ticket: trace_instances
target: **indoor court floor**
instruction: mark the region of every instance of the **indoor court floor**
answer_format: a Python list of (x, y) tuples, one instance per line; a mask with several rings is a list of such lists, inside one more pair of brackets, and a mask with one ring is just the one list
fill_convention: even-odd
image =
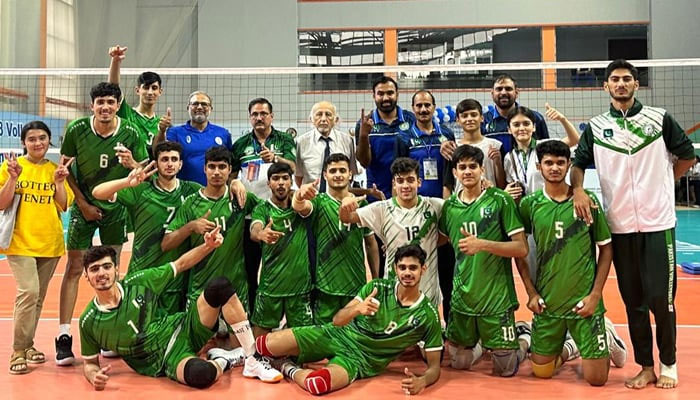
[[(481, 399), (502, 398), (527, 399), (594, 398), (598, 400), (611, 399), (697, 399), (700, 388), (695, 371), (700, 370), (700, 315), (694, 307), (700, 304), (700, 277), (683, 273), (679, 268), (676, 304), (678, 311), (678, 365), (680, 385), (676, 390), (661, 390), (650, 386), (643, 390), (631, 390), (624, 387), (624, 380), (633, 376), (639, 370), (633, 359), (623, 305), (618, 292), (614, 268), (609, 277), (604, 292), (607, 315), (615, 324), (620, 335), (628, 345), (629, 355), (625, 368), (611, 368), (608, 384), (600, 388), (591, 387), (582, 380), (580, 359), (564, 365), (551, 381), (532, 377), (529, 361), (524, 362), (515, 378), (503, 378), (490, 376), (491, 361), (481, 361), (473, 371), (465, 372), (443, 367), (440, 381), (420, 394), (421, 398), (438, 399), (451, 399), (477, 396)], [(104, 399), (143, 398), (192, 399), (231, 398), (238, 400), (275, 398), (294, 399), (307, 399), (312, 396), (288, 381), (283, 381), (277, 384), (267, 384), (243, 378), (240, 367), (225, 375), (207, 390), (192, 389), (163, 378), (142, 377), (132, 371), (119, 359), (101, 360), (102, 365), (111, 364), (113, 368), (107, 388), (104, 393), (94, 392), (83, 376), (80, 357), (73, 367), (58, 367), (53, 363), (54, 351), (53, 338), (57, 331), (58, 295), (66, 258), (60, 264), (50, 284), (36, 338), (36, 347), (47, 354), (46, 364), (30, 365), (32, 373), (13, 377), (7, 373), (12, 337), (12, 306), (15, 293), (14, 280), (5, 259), (0, 259), (0, 394), (1, 399), (37, 399), (94, 398)], [(355, 381), (349, 388), (324, 396), (335, 399), (380, 398), (384, 400), (406, 398), (399, 386), (405, 365), (415, 371), (423, 371), (422, 361), (394, 361), (385, 373), (375, 378)], [(700, 235), (692, 234), (693, 229), (700, 230), (700, 211), (679, 211), (678, 241), (686, 244), (679, 244), (679, 263), (682, 258), (680, 253), (686, 250), (687, 261), (693, 260), (692, 256), (700, 247)], [(516, 277), (516, 285), (521, 306), (516, 315), (517, 320), (529, 320), (531, 315), (524, 305), (526, 297), (520, 280)], [(92, 297), (88, 282), (81, 281), (78, 303), (74, 317), (78, 317), (84, 306)], [(74, 337), (73, 351), (79, 356), (78, 320), (74, 318), (72, 330)], [(128, 253), (123, 253), (122, 270), (127, 266)]]

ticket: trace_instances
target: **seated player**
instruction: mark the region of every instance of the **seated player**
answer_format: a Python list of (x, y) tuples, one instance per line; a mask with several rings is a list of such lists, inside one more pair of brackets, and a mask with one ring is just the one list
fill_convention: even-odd
[(402, 390), (407, 394), (416, 394), (437, 381), (440, 374), (440, 359), (442, 347), (441, 327), (436, 309), (429, 300), (419, 289), (420, 280), (427, 270), (425, 251), (416, 245), (405, 245), (395, 251), (394, 266), (397, 280), (375, 279), (363, 286), (358, 295), (334, 316), (332, 324), (287, 329), (260, 336), (256, 339), (256, 348), (261, 354), (274, 357), (297, 356), (297, 363), (329, 359), (327, 366), (318, 370), (304, 369), (288, 360), (276, 360), (287, 377), (312, 394), (319, 395), (346, 387), (356, 379), (372, 377), (379, 374), (408, 347), (423, 341), (428, 367), (424, 375), (418, 376), (405, 368), (404, 372), (406, 376), (401, 382)]
[[(339, 210), (341, 202), (344, 198), (353, 196), (348, 189), (352, 178), (351, 158), (341, 153), (332, 153), (323, 163), (323, 175), (327, 183), (327, 192), (319, 193), (317, 184), (319, 180), (301, 186), (293, 198), (292, 206), (303, 217), (311, 216), (312, 230), (316, 240), (316, 259), (315, 278), (316, 290), (313, 310), (315, 324), (332, 323), (333, 316), (349, 302), (367, 282), (367, 273), (365, 265), (365, 251), (373, 279), (377, 277), (379, 268), (378, 244), (371, 230), (352, 223), (345, 224), (340, 221)], [(367, 205), (366, 201), (359, 205)]]
[(469, 369), (482, 353), (482, 347), (492, 350), (493, 374), (509, 378), (516, 374), (522, 361), (526, 358), (529, 344), (527, 331), (520, 335), (516, 327), (514, 312), (518, 306), (510, 258), (527, 256), (528, 249), (517, 207), (511, 197), (503, 190), (493, 187), (483, 189), (481, 181), (483, 170), (484, 153), (479, 148), (469, 145), (461, 145), (455, 150), (452, 161), (454, 178), (461, 183), (462, 188), (446, 200), (438, 225), (440, 231), (450, 239), (456, 260), (451, 306), (446, 335), (449, 340), (448, 350), (453, 369)]
[[(98, 200), (116, 201), (125, 207), (134, 224), (134, 237), (133, 250), (128, 269), (128, 276), (149, 267), (158, 266), (173, 260), (185, 252), (188, 248), (179, 248), (164, 252), (160, 245), (165, 229), (173, 218), (176, 210), (181, 206), (185, 198), (202, 188), (198, 183), (178, 179), (177, 174), (182, 166), (182, 146), (177, 142), (163, 141), (154, 147), (155, 160), (145, 167), (139, 167), (132, 170), (127, 177), (102, 183), (94, 188), (92, 194)], [(187, 274), (180, 274), (159, 298), (165, 312), (175, 312), (184, 310), (184, 301), (187, 290)], [(157, 177), (149, 179), (156, 171)]]
[[(575, 214), (573, 202), (573, 189), (564, 181), (571, 163), (569, 146), (559, 141), (546, 141), (537, 145), (536, 150), (538, 161), (537, 167), (545, 181), (545, 187), (525, 197), (520, 202), (520, 211), (527, 233), (533, 233), (536, 242), (538, 269), (536, 281), (533, 286), (525, 259), (516, 260), (529, 298), (527, 307), (535, 313), (532, 330), (531, 362), (535, 377), (550, 378), (575, 348), (568, 348), (562, 353), (567, 329), (580, 351), (583, 362), (583, 378), (594, 387), (606, 384), (610, 364), (602, 292), (612, 261), (611, 235), (604, 214), (596, 197), (592, 192), (587, 192), (598, 207), (591, 210), (594, 222), (589, 225)], [(600, 252), (597, 262), (595, 248), (596, 243)]]
[(272, 382), (281, 380), (279, 372), (268, 369), (255, 358), (255, 344), (245, 311), (231, 283), (224, 277), (213, 278), (188, 311), (165, 315), (158, 312), (158, 297), (176, 276), (191, 268), (224, 241), (219, 226), (202, 236), (204, 243), (189, 251), (176, 260), (158, 267), (145, 269), (117, 283), (118, 269), (115, 250), (107, 246), (97, 246), (86, 251), (83, 261), (85, 277), (95, 290), (96, 297), (87, 306), (80, 319), (81, 352), (84, 359), (84, 375), (96, 390), (103, 390), (109, 378), (110, 365), (102, 367), (99, 362), (100, 348), (109, 348), (117, 352), (130, 367), (140, 374), (151, 376), (166, 376), (181, 383), (197, 388), (206, 388), (216, 381), (223, 371), (231, 366), (232, 360), (221, 357), (208, 362), (195, 356), (212, 336), (215, 331), (220, 313), (232, 327), (246, 354), (244, 376), (257, 377), (264, 381)]
[(289, 164), (277, 162), (271, 165), (267, 171), (268, 185), (272, 194), (269, 200), (256, 206), (252, 213), (251, 232), (251, 239), (257, 242), (262, 242), (262, 265), (252, 320), (255, 336), (265, 333), (279, 326), (282, 319), (286, 315), (287, 326), (292, 327), (309, 325), (313, 323), (310, 294), (312, 289), (311, 274), (309, 262), (306, 221), (292, 209), (292, 194), (291, 188), (293, 172)]

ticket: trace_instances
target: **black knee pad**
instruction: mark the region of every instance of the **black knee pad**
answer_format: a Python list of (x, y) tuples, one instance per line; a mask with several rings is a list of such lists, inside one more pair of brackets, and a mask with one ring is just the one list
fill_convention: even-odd
[(190, 358), (186, 363), (184, 369), (184, 379), (186, 384), (192, 387), (202, 389), (208, 387), (215, 382), (217, 374), (217, 368), (211, 363), (198, 358)]
[(227, 303), (232, 296), (236, 294), (235, 290), (228, 279), (224, 277), (218, 277), (211, 280), (208, 284), (203, 293), (205, 299), (208, 304), (213, 307), (220, 307)]

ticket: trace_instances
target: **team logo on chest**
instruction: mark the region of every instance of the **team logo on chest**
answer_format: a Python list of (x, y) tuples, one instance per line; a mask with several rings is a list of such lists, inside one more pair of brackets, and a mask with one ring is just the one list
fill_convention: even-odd
[(220, 138), (222, 137), (217, 137), (216, 136), (215, 141), (217, 144), (218, 145), (222, 145), (223, 143), (222, 139)]
[(186, 136), (186, 141), (188, 144), (191, 143), (191, 136), (189, 135)]
[(654, 134), (655, 132), (655, 131), (654, 127), (650, 124), (647, 124), (643, 126), (642, 130), (645, 135), (650, 136)]
[(481, 208), (480, 209), (480, 215), (483, 219), (485, 217), (490, 217), (493, 215), (493, 211), (491, 207), (483, 207)]
[(613, 129), (607, 128), (603, 130), (603, 137), (606, 138), (612, 138), (613, 136)]
[(254, 154), (254, 150), (252, 146), (247, 146), (244, 151), (245, 156), (246, 155), (250, 155)]
[(399, 125), (399, 129), (403, 130), (407, 130), (409, 127), (409, 126), (408, 122), (403, 122), (403, 123)]

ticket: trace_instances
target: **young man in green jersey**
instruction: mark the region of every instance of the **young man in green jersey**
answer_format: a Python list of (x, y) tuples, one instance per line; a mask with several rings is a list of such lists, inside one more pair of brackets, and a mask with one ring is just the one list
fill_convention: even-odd
[[(127, 102), (125, 98), (121, 98), (121, 103), (116, 115), (129, 121), (137, 127), (145, 144), (147, 145), (150, 153), (153, 137), (158, 134), (158, 129), (161, 117), (156, 115), (155, 108), (157, 101), (163, 92), (161, 79), (159, 75), (154, 72), (147, 71), (140, 74), (137, 79), (137, 84), (134, 90), (139, 99), (139, 104), (135, 107), (131, 107)], [(109, 83), (120, 85), (120, 70), (121, 64), (126, 56), (127, 47), (121, 47), (117, 45), (109, 48), (108, 53), (111, 58), (108, 79)]]
[(215, 332), (220, 313), (226, 322), (232, 326), (247, 355), (244, 376), (257, 377), (264, 381), (276, 382), (282, 379), (280, 373), (265, 367), (255, 358), (255, 344), (245, 311), (230, 281), (223, 277), (213, 278), (197, 299), (196, 303), (185, 312), (163, 314), (159, 312), (158, 298), (175, 277), (196, 265), (204, 257), (224, 242), (219, 227), (203, 235), (203, 243), (189, 251), (176, 260), (157, 267), (145, 269), (118, 282), (118, 268), (114, 249), (107, 246), (93, 247), (85, 253), (84, 262), (85, 276), (97, 295), (87, 306), (80, 319), (81, 352), (84, 358), (83, 371), (86, 378), (96, 390), (103, 390), (108, 382), (111, 365), (101, 367), (99, 360), (100, 348), (113, 348), (130, 367), (140, 374), (151, 376), (166, 376), (181, 383), (197, 388), (205, 388), (214, 383), (223, 372), (232, 366), (232, 360), (220, 357), (210, 361), (201, 360), (196, 355)]
[[(147, 159), (146, 148), (135, 126), (116, 115), (122, 93), (117, 85), (104, 82), (96, 85), (90, 90), (92, 115), (77, 119), (68, 124), (61, 147), (61, 154), (68, 157), (75, 157), (74, 167), (68, 181), (75, 195), (75, 201), (70, 210), (70, 218), (67, 243), (68, 261), (61, 285), (59, 305), (59, 333), (56, 339), (56, 364), (61, 365), (72, 365), (74, 358), (72, 351), (72, 337), (70, 333), (70, 323), (75, 305), (82, 268), (82, 253), (91, 246), (94, 233), (99, 228), (101, 244), (113, 246), (119, 255), (122, 245), (126, 240), (126, 210), (122, 205), (94, 199), (91, 192), (95, 186), (103, 182), (127, 176), (129, 171), (122, 163), (133, 167), (132, 162)], [(128, 154), (129, 162), (118, 159)]]
[(452, 195), (446, 201), (438, 224), (440, 232), (449, 238), (455, 254), (456, 263), (450, 314), (446, 334), (450, 344), (448, 350), (453, 368), (469, 369), (482, 353), (482, 347), (492, 350), (493, 374), (505, 377), (514, 376), (517, 372), (520, 364), (527, 356), (529, 338), (526, 332), (521, 336), (516, 328), (514, 312), (518, 305), (512, 272), (511, 257), (525, 257), (528, 251), (523, 226), (513, 199), (503, 190), (493, 187), (483, 189), (481, 181), (483, 170), (484, 153), (478, 147), (463, 144), (454, 151), (452, 162), (455, 179), (461, 181), (462, 189)]
[[(197, 183), (178, 179), (177, 174), (182, 166), (182, 147), (179, 143), (166, 141), (157, 144), (154, 149), (155, 161), (145, 167), (136, 168), (126, 177), (103, 183), (93, 188), (93, 195), (96, 199), (114, 201), (125, 206), (134, 225), (134, 240), (131, 260), (129, 264), (127, 277), (146, 268), (161, 265), (172, 260), (187, 250), (183, 248), (162, 252), (161, 243), (165, 230), (186, 197), (198, 191), (202, 187)], [(184, 310), (184, 297), (186, 293), (186, 274), (181, 274), (165, 290), (160, 298), (164, 312), (170, 313)], [(157, 172), (157, 176), (153, 179), (148, 178)]]
[[(535, 284), (531, 281), (525, 259), (516, 260), (528, 295), (528, 308), (535, 313), (532, 330), (531, 362), (535, 376), (542, 378), (551, 378), (557, 369), (566, 359), (572, 349), (564, 346), (567, 329), (577, 346), (583, 361), (583, 378), (594, 387), (606, 384), (610, 362), (602, 293), (612, 261), (611, 235), (603, 212), (593, 192), (586, 192), (598, 207), (592, 210), (592, 224), (588, 224), (574, 213), (573, 188), (564, 181), (571, 163), (569, 146), (560, 141), (546, 141), (537, 145), (538, 168), (544, 179), (544, 188), (528, 195), (521, 200), (520, 211), (527, 233), (533, 234), (536, 242), (538, 269)], [(596, 244), (599, 250), (599, 256), (596, 263)]]
[(251, 221), (251, 240), (262, 243), (262, 265), (252, 320), (255, 335), (264, 334), (279, 326), (283, 316), (286, 316), (287, 326), (292, 327), (309, 325), (313, 323), (310, 297), (312, 286), (307, 235), (307, 222), (292, 209), (292, 194), (291, 190), (293, 171), (289, 164), (277, 162), (271, 165), (267, 172), (267, 182), (272, 194), (269, 200), (258, 205), (253, 211)]
[(421, 281), (421, 290), (433, 303), (436, 308), (443, 302), (439, 282), (437, 256), (438, 237), (437, 222), (442, 211), (443, 199), (417, 195), (420, 183), (418, 162), (410, 158), (402, 157), (395, 159), (391, 166), (392, 182), (396, 196), (388, 200), (375, 202), (363, 207), (358, 206), (366, 196), (343, 198), (340, 210), (340, 220), (347, 224), (351, 223), (372, 229), (386, 246), (386, 264), (385, 276), (390, 279), (394, 279), (394, 270), (391, 264), (397, 248), (407, 243), (418, 244), (428, 253), (426, 263), (428, 270), (425, 277)]
[[(326, 193), (318, 193), (318, 180), (301, 186), (293, 197), (292, 206), (303, 218), (311, 215), (312, 231), (316, 240), (316, 259), (315, 278), (316, 290), (314, 304), (314, 322), (319, 324), (332, 322), (333, 316), (350, 301), (367, 282), (367, 273), (365, 265), (365, 251), (372, 278), (377, 278), (379, 267), (378, 245), (371, 230), (352, 223), (344, 223), (340, 221), (339, 211), (342, 200), (352, 196), (349, 191), (352, 174), (349, 157), (341, 153), (329, 154), (324, 162), (322, 172), (327, 184)], [(359, 205), (363, 206), (368, 203), (363, 200)]]
[(204, 170), (207, 180), (206, 186), (188, 197), (177, 211), (166, 229), (161, 245), (162, 251), (169, 251), (183, 244), (189, 248), (199, 245), (203, 239), (203, 234), (220, 225), (224, 241), (223, 245), (201, 261), (197, 267), (190, 274), (187, 300), (191, 303), (195, 301), (206, 285), (213, 277), (224, 276), (230, 280), (236, 289), (244, 308), (248, 309), (248, 295), (247, 278), (243, 260), (243, 250), (240, 244), (243, 233), (243, 222), (245, 215), (250, 214), (259, 201), (255, 195), (248, 193), (244, 206), (240, 207), (237, 201), (231, 199), (228, 192), (229, 188), (227, 182), (231, 173), (231, 153), (223, 146), (215, 146), (206, 151)]
[(284, 375), (312, 394), (319, 395), (346, 387), (356, 379), (372, 377), (379, 374), (407, 348), (423, 342), (428, 367), (422, 377), (404, 368), (405, 377), (401, 382), (402, 390), (407, 394), (416, 394), (437, 381), (440, 374), (440, 358), (442, 347), (441, 329), (437, 310), (419, 289), (420, 280), (427, 270), (425, 251), (415, 244), (408, 244), (397, 249), (394, 255), (395, 280), (375, 279), (363, 286), (356, 297), (335, 315), (332, 324), (287, 329), (260, 336), (256, 339), (256, 349), (261, 354), (274, 357), (295, 356), (300, 366), (303, 362), (329, 359), (329, 363), (320, 370), (304, 369), (286, 359), (278, 360)]

